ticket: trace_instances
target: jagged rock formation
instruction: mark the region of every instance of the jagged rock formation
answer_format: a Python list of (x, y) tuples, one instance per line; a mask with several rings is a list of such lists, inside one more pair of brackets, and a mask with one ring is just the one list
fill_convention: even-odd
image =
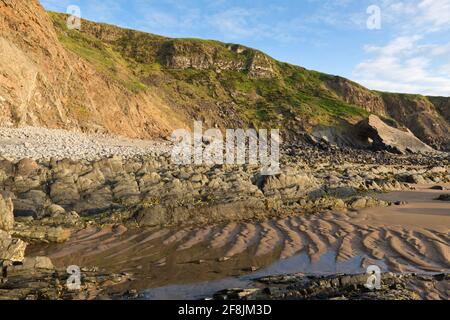
[(436, 148), (445, 149), (450, 148), (449, 98), (381, 93), (368, 90), (349, 80), (312, 71), (277, 61), (258, 51), (238, 45), (194, 39), (174, 39), (82, 20), (82, 31), (67, 29), (65, 15), (45, 12), (37, 0), (25, 1), (0, 0), (0, 126), (17, 126), (28, 125), (81, 130), (89, 132), (106, 132), (141, 138), (168, 137), (174, 129), (190, 127), (194, 119), (204, 121), (206, 126), (223, 128), (256, 127), (280, 127), (286, 140), (297, 140), (301, 131), (312, 131), (317, 125), (335, 128), (356, 123), (366, 118), (369, 113), (374, 113), (408, 128), (420, 139)]
[[(404, 183), (436, 184), (449, 182), (448, 161), (443, 154), (425, 155), (413, 154), (400, 157), (392, 154), (349, 149), (344, 151), (320, 151), (313, 148), (300, 148), (292, 152), (294, 156), (283, 156), (281, 166), (282, 174), (274, 176), (262, 176), (258, 166), (238, 166), (228, 165), (182, 166), (172, 163), (170, 153), (128, 158), (116, 157), (90, 161), (84, 160), (55, 159), (38, 161), (23, 159), (19, 161), (0, 161), (0, 187), (12, 200), (17, 221), (13, 234), (21, 238), (39, 241), (47, 239), (53, 242), (62, 242), (71, 236), (71, 227), (83, 225), (82, 217), (100, 215), (113, 220), (116, 213), (119, 220), (136, 222), (142, 226), (172, 225), (197, 223), (201, 224), (228, 221), (238, 221), (260, 217), (277, 216), (294, 210), (315, 211), (325, 208), (353, 208), (370, 207), (381, 204), (373, 199), (358, 196), (360, 191), (373, 192), (403, 190), (410, 188)], [(373, 165), (389, 164), (393, 166), (377, 168)], [(29, 221), (39, 223), (30, 227)]]
[(372, 145), (375, 149), (382, 150), (386, 150), (397, 153), (403, 154), (408, 152), (413, 153), (431, 153), (436, 152), (435, 150), (424, 143), (420, 140), (408, 129), (403, 130), (392, 127), (388, 125), (375, 115), (371, 115), (368, 119), (363, 121), (360, 125), (365, 135), (366, 135), (373, 141)]

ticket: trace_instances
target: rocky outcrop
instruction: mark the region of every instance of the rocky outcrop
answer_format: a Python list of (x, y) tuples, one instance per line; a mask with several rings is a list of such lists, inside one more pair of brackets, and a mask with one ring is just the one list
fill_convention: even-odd
[(126, 284), (133, 276), (127, 273), (115, 274), (102, 273), (95, 269), (81, 268), (81, 285), (79, 290), (70, 290), (66, 284), (70, 275), (63, 269), (50, 268), (50, 265), (42, 259), (33, 259), (22, 266), (10, 268), (8, 279), (4, 284), (0, 284), (0, 300), (86, 300), (101, 299), (106, 297), (121, 298), (128, 297), (124, 293), (118, 294), (111, 294), (108, 290), (120, 285)]
[(402, 130), (389, 126), (378, 117), (374, 115), (370, 115), (368, 120), (364, 121), (359, 125), (362, 131), (362, 135), (366, 136), (373, 141), (371, 146), (375, 149), (380, 150), (387, 150), (392, 152), (404, 154), (405, 153), (431, 153), (436, 152), (435, 150), (418, 139), (412, 132), (407, 129)]
[(324, 75), (322, 79), (329, 89), (340, 98), (348, 103), (353, 105), (360, 106), (369, 112), (383, 116), (387, 116), (387, 109), (385, 104), (381, 96), (377, 93), (371, 91), (367, 89), (356, 83), (344, 78), (336, 76), (332, 76)]
[(450, 104), (450, 98), (442, 97), (428, 97), (417, 95), (389, 93), (368, 90), (360, 85), (342, 77), (323, 75), (321, 78), (329, 89), (341, 99), (352, 105), (359, 106), (372, 113), (382, 117), (391, 119), (399, 125), (408, 128), (416, 137), (435, 148), (442, 150), (449, 150), (450, 146), (450, 141), (448, 137), (450, 134), (450, 128), (449, 124), (450, 118), (449, 108)]
[[(381, 275), (381, 288), (373, 291), (365, 287), (368, 278), (368, 274), (346, 275), (318, 276), (301, 274), (274, 276), (265, 277), (255, 280), (264, 288), (236, 289), (223, 290), (214, 294), (214, 299), (219, 300), (324, 300), (332, 299), (333, 300), (410, 300), (433, 299), (447, 299), (447, 293), (441, 289), (450, 278), (449, 274), (426, 275), (385, 273)], [(422, 294), (417, 290), (422, 286), (427, 286), (427, 291)]]
[(374, 201), (369, 192), (409, 190), (408, 184), (418, 183), (434, 185), (450, 181), (447, 155), (438, 153), (429, 155), (411, 154), (400, 156), (384, 152), (361, 150), (299, 146), (294, 149), (289, 148), (282, 157), (282, 174), (262, 177), (259, 166), (215, 165), (196, 166), (192, 165), (180, 166), (172, 163), (170, 153), (164, 152), (142, 156), (137, 155), (126, 158), (118, 156), (94, 160), (44, 159), (37, 161), (30, 159), (0, 161), (0, 189), (13, 200), (16, 221), (13, 235), (31, 241), (63, 242), (72, 234), (71, 230), (82, 228), (90, 222), (111, 223), (122, 222), (147, 226), (214, 223), (246, 220), (262, 217), (279, 216), (294, 210), (305, 211), (339, 208), (357, 209), (388, 204)]
[(448, 110), (445, 106), (449, 106), (450, 98), (427, 97), (419, 95), (398, 94), (390, 93), (380, 93), (384, 102), (388, 116), (396, 121), (401, 125), (407, 128), (417, 137), (429, 145), (442, 150), (448, 150), (450, 143), (449, 139), (450, 135), (450, 130), (448, 114)]

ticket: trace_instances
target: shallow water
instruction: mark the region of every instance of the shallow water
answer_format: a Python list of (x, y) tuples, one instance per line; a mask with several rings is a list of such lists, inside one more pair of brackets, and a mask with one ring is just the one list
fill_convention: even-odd
[[(335, 252), (331, 251), (321, 257), (319, 261), (315, 263), (311, 263), (309, 256), (304, 253), (282, 260), (276, 261), (267, 267), (249, 274), (237, 277), (231, 277), (214, 281), (190, 284), (178, 285), (169, 285), (145, 290), (144, 295), (146, 299), (156, 300), (173, 299), (177, 300), (190, 299), (204, 299), (212, 296), (215, 292), (229, 288), (250, 288), (256, 286), (252, 280), (266, 276), (270, 276), (299, 273), (325, 275), (325, 274), (352, 273), (361, 273), (366, 271), (361, 266), (362, 257), (358, 256), (350, 259), (342, 263), (335, 263), (336, 256)], [(378, 261), (377, 265), (381, 266), (385, 266), (383, 261)]]
[(381, 196), (393, 200), (409, 199), (407, 206), (369, 209), (358, 212), (327, 212), (252, 223), (233, 223), (214, 226), (176, 229), (129, 230), (107, 226), (100, 230), (94, 228), (81, 231), (64, 244), (30, 247), (29, 255), (49, 255), (57, 267), (65, 267), (69, 265), (94, 266), (109, 272), (132, 272), (136, 280), (117, 288), (117, 290), (135, 289), (144, 292), (147, 299), (197, 299), (209, 297), (215, 292), (225, 288), (254, 286), (250, 279), (271, 275), (298, 273), (316, 274), (363, 273), (368, 265), (377, 264), (383, 271), (404, 272), (450, 272), (450, 204), (435, 201), (435, 192), (420, 190), (411, 192), (386, 194)]

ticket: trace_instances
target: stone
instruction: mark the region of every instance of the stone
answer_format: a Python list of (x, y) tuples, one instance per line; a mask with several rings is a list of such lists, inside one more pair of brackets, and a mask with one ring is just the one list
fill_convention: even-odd
[(0, 231), (0, 261), (5, 260), (15, 262), (21, 262), (24, 260), (25, 252), (27, 245), (28, 244), (19, 239), (13, 238), (8, 234), (4, 231)]
[(353, 200), (350, 205), (350, 208), (356, 210), (365, 208), (367, 205), (367, 199), (365, 198), (358, 198), (354, 200)]
[(167, 209), (160, 205), (155, 205), (157, 206), (147, 208), (143, 208), (138, 212), (136, 220), (141, 227), (152, 227), (162, 225), (168, 222), (169, 216)]
[(65, 214), (66, 212), (66, 210), (61, 206), (55, 204), (51, 204), (53, 205), (48, 206), (45, 211), (46, 211), (45, 217), (46, 216), (48, 216), (52, 217)]
[(47, 230), (47, 239), (52, 242), (59, 243), (65, 242), (66, 241), (70, 238), (71, 234), (72, 233), (70, 229), (68, 229), (60, 227), (55, 227), (57, 228), (51, 228)]
[(16, 166), (18, 175), (25, 176), (27, 176), (31, 174), (39, 169), (39, 165), (33, 159), (25, 158), (18, 162)]
[(0, 193), (0, 230), (11, 231), (14, 227), (13, 201), (9, 198), (6, 198), (6, 200)]
[(53, 183), (50, 187), (50, 196), (53, 202), (60, 205), (70, 205), (80, 200), (80, 196), (78, 190), (75, 185), (73, 179), (69, 179), (67, 180), (59, 180)]
[(345, 202), (341, 199), (336, 199), (334, 203), (333, 208), (338, 209), (342, 209), (346, 208), (346, 206)]
[(444, 194), (440, 195), (437, 199), (436, 197), (436, 200), (443, 201), (450, 201), (450, 194)]
[(90, 190), (97, 188), (101, 186), (105, 183), (105, 178), (103, 174), (100, 170), (96, 169), (93, 169), (93, 170), (86, 174), (79, 177), (78, 178), (76, 183), (77, 185), (78, 190), (82, 192)]
[(39, 218), (41, 215), (41, 207), (36, 204), (32, 199), (15, 199), (13, 200), (14, 210), (14, 216), (17, 217), (28, 217)]
[(127, 175), (122, 175), (119, 179), (114, 186), (112, 190), (114, 198), (122, 204), (127, 205), (131, 205), (136, 204), (140, 202), (140, 193), (138, 184), (133, 176)]
[(331, 189), (329, 189), (327, 193), (330, 195), (340, 199), (344, 199), (356, 196), (357, 195), (357, 191), (352, 187), (346, 187), (348, 186), (344, 187), (339, 187)]
[(36, 256), (38, 257), (25, 257), (22, 264), (24, 269), (44, 269), (51, 270), (55, 269), (55, 268), (50, 258), (41, 256)]

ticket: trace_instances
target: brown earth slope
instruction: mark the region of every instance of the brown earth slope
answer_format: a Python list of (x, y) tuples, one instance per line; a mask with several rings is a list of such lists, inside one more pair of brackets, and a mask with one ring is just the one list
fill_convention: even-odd
[(405, 126), (421, 139), (435, 147), (448, 149), (450, 145), (449, 98), (430, 97), (374, 92), (344, 78), (323, 74), (277, 61), (258, 51), (238, 45), (194, 39), (174, 39), (83, 20), (81, 31), (66, 29), (66, 15), (45, 12), (37, 0), (0, 0), (0, 126), (28, 125), (74, 129), (90, 132), (107, 132), (142, 138), (168, 136), (173, 129), (191, 126), (193, 119), (203, 120), (208, 127), (279, 127), (288, 139), (295, 139), (302, 130), (312, 131), (315, 126), (337, 128), (356, 123), (374, 113), (396, 126)]
[(107, 131), (133, 137), (146, 137), (169, 133), (174, 128), (179, 128), (182, 122), (177, 120), (177, 115), (158, 98), (157, 92), (149, 91), (144, 94), (133, 94), (105, 75), (99, 72), (89, 63), (63, 47), (59, 40), (50, 18), (37, 1), (13, 0), (0, 0), (0, 7), (0, 121), (2, 125), (30, 125), (94, 131)]

